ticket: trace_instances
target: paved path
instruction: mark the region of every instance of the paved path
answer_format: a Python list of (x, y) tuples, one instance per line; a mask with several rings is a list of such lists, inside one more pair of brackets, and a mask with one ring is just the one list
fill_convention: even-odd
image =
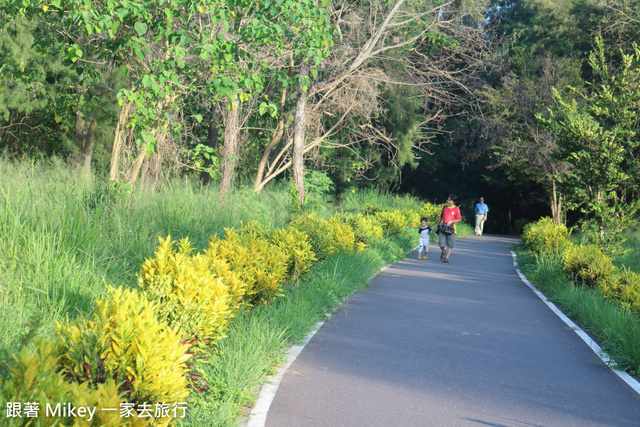
[(605, 367), (589, 347), (554, 314), (517, 276), (509, 249), (514, 239), (484, 235), (459, 240), (448, 264), (440, 262), (438, 248), (432, 245), (429, 260), (406, 259), (391, 266), (376, 277), (368, 289), (353, 296), (324, 324), (285, 373), (267, 415), (266, 425), (279, 427), (316, 426), (640, 426), (640, 398), (637, 393)]

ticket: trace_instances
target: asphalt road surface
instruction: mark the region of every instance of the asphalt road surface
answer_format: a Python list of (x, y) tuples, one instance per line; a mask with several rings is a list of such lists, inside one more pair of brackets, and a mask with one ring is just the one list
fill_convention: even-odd
[(352, 296), (320, 329), (285, 373), (267, 414), (266, 426), (284, 427), (307, 426), (640, 426), (640, 396), (606, 367), (593, 351), (530, 290), (517, 275), (509, 249), (515, 240), (494, 235), (459, 239), (448, 264), (439, 261), (439, 248), (432, 243), (429, 260), (418, 260), (415, 253), (377, 275), (368, 289)]

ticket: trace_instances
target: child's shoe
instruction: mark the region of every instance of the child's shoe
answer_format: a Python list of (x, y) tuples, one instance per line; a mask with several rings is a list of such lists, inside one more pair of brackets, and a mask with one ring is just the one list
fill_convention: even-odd
[(423, 258), (419, 255), (418, 258), (419, 260)]
[(421, 258), (426, 260), (428, 257), (428, 256), (426, 253), (423, 258)]

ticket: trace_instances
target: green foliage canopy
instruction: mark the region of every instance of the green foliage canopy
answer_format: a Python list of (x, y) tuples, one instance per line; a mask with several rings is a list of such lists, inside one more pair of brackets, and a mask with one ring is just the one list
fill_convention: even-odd
[(569, 171), (558, 178), (572, 207), (579, 208), (585, 213), (592, 215), (592, 221), (585, 223), (591, 238), (604, 246), (617, 246), (621, 241), (620, 232), (629, 225), (640, 206), (638, 199), (640, 184), (640, 141), (639, 134), (640, 118), (640, 49), (634, 44), (632, 54), (620, 53), (623, 62), (616, 69), (607, 63), (607, 53), (601, 37), (597, 37), (595, 47), (589, 58), (589, 64), (597, 75), (597, 82), (575, 90), (579, 96), (575, 98), (555, 92), (557, 105), (549, 119), (542, 119), (557, 135), (558, 155), (566, 161)]
[[(1, 8), (10, 14), (17, 14), (43, 22), (52, 30), (42, 35), (40, 44), (58, 51), (70, 67), (90, 82), (100, 81), (100, 71), (110, 64), (122, 65), (129, 74), (131, 85), (118, 91), (119, 104), (130, 103), (136, 106), (130, 125), (135, 127), (139, 145), (147, 144), (153, 152), (158, 132), (172, 132), (178, 135), (183, 129), (170, 118), (179, 110), (182, 100), (200, 91), (217, 99), (229, 99), (231, 109), (236, 99), (245, 101), (262, 88), (265, 80), (265, 65), (251, 55), (248, 47), (274, 49), (276, 54), (286, 48), (292, 48), (297, 57), (310, 60), (317, 67), (329, 50), (332, 40), (327, 11), (310, 0), (270, 2), (212, 0), (198, 1), (173, 0), (131, 1), (54, 0), (50, 3), (39, 0), (9, 1)], [(317, 76), (317, 70), (313, 69), (310, 76)]]

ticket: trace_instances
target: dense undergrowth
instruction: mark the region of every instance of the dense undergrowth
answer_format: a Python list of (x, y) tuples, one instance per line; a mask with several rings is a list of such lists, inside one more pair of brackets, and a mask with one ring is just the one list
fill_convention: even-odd
[[(280, 361), (285, 349), (302, 339), (315, 324), (353, 292), (366, 286), (370, 278), (384, 265), (402, 258), (415, 243), (415, 231), (421, 215), (436, 221), (440, 208), (409, 197), (384, 196), (370, 190), (348, 195), (339, 213), (318, 194), (311, 194), (308, 207), (291, 206), (289, 191), (275, 187), (261, 196), (242, 188), (222, 205), (216, 192), (195, 182), (175, 181), (155, 192), (122, 192), (66, 171), (65, 165), (16, 165), (0, 162), (0, 251), (2, 284), (0, 291), (0, 348), (2, 352), (2, 407), (14, 414), (35, 408), (13, 405), (39, 402), (39, 425), (158, 425), (176, 422), (182, 425), (236, 425), (261, 383)], [(47, 416), (45, 406), (62, 402), (98, 409), (92, 418)], [(30, 418), (7, 417), (8, 425), (25, 425)], [(110, 409), (124, 407), (137, 416), (124, 417)]]

